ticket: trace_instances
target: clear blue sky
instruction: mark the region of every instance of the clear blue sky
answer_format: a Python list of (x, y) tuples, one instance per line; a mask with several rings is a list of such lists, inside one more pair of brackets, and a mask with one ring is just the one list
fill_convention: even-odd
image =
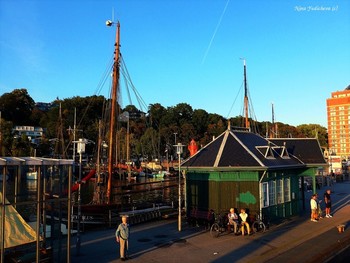
[[(114, 8), (114, 19), (121, 22), (121, 51), (134, 84), (146, 104), (160, 103), (166, 107), (188, 102), (195, 109), (203, 109), (210, 113), (217, 113), (225, 117), (233, 117), (241, 114), (243, 101), (243, 64), (240, 58), (246, 58), (250, 97), (257, 121), (271, 121), (271, 102), (275, 109), (275, 120), (293, 125), (316, 123), (326, 126), (326, 100), (333, 91), (342, 90), (350, 84), (350, 1), (346, 0), (228, 0), (58, 0), (0, 0), (0, 95), (16, 88), (26, 88), (36, 102), (52, 102), (57, 96), (61, 99), (77, 96), (89, 96), (94, 94), (113, 54), (115, 29), (106, 27), (104, 22), (111, 17)], [(108, 97), (109, 81), (99, 94)], [(127, 95), (122, 92), (124, 106), (128, 105)]]

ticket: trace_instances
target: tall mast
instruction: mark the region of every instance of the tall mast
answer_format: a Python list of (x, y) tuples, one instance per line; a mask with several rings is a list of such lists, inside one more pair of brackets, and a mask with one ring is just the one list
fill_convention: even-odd
[(245, 59), (243, 59), (244, 67), (244, 106), (245, 124), (245, 128), (250, 128), (249, 118), (248, 105), (249, 105), (248, 98), (248, 91), (246, 75), (246, 63)]
[(61, 103), (60, 101), (59, 108), (59, 116), (57, 134), (57, 140), (55, 146), (55, 158), (65, 159), (65, 146), (63, 134), (63, 125), (62, 112), (62, 108)]
[(272, 120), (271, 135), (270, 137), (273, 138), (277, 138), (278, 136), (277, 123), (275, 123), (274, 105), (272, 102)]
[(0, 156), (2, 156), (2, 114), (0, 110)]
[(94, 196), (94, 202), (98, 204), (100, 204), (102, 200), (101, 199), (101, 186), (100, 167), (100, 156), (102, 141), (102, 130), (102, 122), (103, 121), (99, 120), (98, 125), (98, 138), (97, 157), (96, 167), (97, 179), (97, 196)]
[(271, 134), (270, 138), (274, 138), (275, 137), (275, 133), (274, 120), (274, 105), (272, 102), (271, 106), (272, 104), (272, 121)]
[[(109, 146), (108, 151), (109, 149), (108, 160), (108, 176), (107, 193), (106, 195), (108, 204), (111, 203), (111, 190), (112, 186), (113, 168), (113, 155), (115, 132), (116, 107), (117, 101), (117, 94), (119, 79), (119, 61), (120, 49), (119, 51), (120, 45), (120, 23), (117, 21), (116, 39), (114, 56), (113, 75), (112, 87), (111, 96), (111, 107), (109, 137)], [(108, 21), (107, 25), (112, 26), (113, 22)]]
[[(76, 140), (76, 106), (74, 109), (74, 120), (73, 135), (73, 141), (75, 142)], [(75, 172), (75, 158), (76, 148), (76, 144), (77, 143), (73, 143), (73, 152), (72, 157), (73, 155), (73, 161), (74, 165), (73, 168), (73, 172)]]

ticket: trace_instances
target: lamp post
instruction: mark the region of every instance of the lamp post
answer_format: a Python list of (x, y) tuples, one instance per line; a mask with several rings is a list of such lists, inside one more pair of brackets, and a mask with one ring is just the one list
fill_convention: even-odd
[(173, 133), (175, 138), (174, 144), (175, 142), (175, 146), (177, 146), (176, 143), (176, 137), (177, 133), (175, 132)]
[[(176, 137), (177, 133), (175, 132), (173, 133), (175, 138), (174, 143), (175, 148), (177, 146)], [(176, 154), (174, 154), (173, 158), (175, 159), (176, 158)]]
[(178, 170), (179, 174), (178, 191), (178, 231), (181, 231), (181, 153), (182, 155), (184, 145), (183, 145), (180, 143), (176, 144), (178, 145), (173, 145), (176, 147), (176, 151), (178, 155)]
[(81, 190), (82, 162), (82, 155), (85, 151), (85, 146), (87, 142), (87, 140), (85, 139), (81, 139), (80, 137), (79, 141), (74, 141), (74, 143), (77, 143), (77, 151), (79, 154), (79, 178), (78, 182), (79, 186), (78, 191), (78, 213), (77, 232), (77, 236), (76, 234), (77, 239), (76, 244), (77, 254), (79, 257), (80, 253), (80, 248), (81, 244), (80, 231), (81, 211)]

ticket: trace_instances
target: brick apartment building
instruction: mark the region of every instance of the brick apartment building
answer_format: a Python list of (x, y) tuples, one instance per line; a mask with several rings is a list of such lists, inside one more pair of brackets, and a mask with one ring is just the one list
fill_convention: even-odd
[(331, 98), (327, 98), (327, 110), (328, 132), (328, 136), (329, 156), (338, 156), (339, 159), (344, 160), (348, 160), (350, 156), (350, 85), (341, 91), (331, 92)]

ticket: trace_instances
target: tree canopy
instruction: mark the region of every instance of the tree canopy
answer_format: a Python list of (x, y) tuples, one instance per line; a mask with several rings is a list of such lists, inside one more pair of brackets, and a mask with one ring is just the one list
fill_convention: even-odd
[[(9, 93), (4, 93), (0, 98), (0, 110), (2, 114), (1, 126), (2, 134), (1, 155), (16, 156), (31, 155), (35, 148), (37, 156), (52, 155), (59, 141), (63, 141), (63, 150), (70, 157), (72, 153), (72, 146), (75, 111), (76, 113), (76, 138), (86, 138), (93, 142), (88, 148), (89, 154), (93, 154), (97, 147), (99, 132), (99, 121), (108, 118), (108, 107), (110, 101), (102, 96), (80, 97), (78, 96), (61, 100), (57, 99), (50, 103), (50, 107), (46, 111), (38, 107), (25, 89), (16, 89)], [(202, 109), (193, 109), (188, 103), (180, 103), (171, 107), (165, 107), (158, 103), (149, 105), (148, 112), (142, 113), (133, 105), (128, 105), (123, 109), (119, 108), (118, 113), (129, 112), (129, 120), (131, 156), (135, 158), (144, 157), (150, 159), (161, 158), (166, 154), (175, 155), (173, 144), (180, 142), (186, 145), (193, 139), (198, 143), (199, 148), (204, 146), (227, 129), (228, 121), (234, 126), (241, 126), (243, 116), (234, 117), (228, 120), (217, 114), (209, 113)], [(274, 132), (277, 137), (305, 137), (312, 138), (317, 137), (321, 146), (327, 147), (327, 129), (317, 124), (303, 124), (296, 127), (287, 124), (277, 123), (278, 130)], [(24, 136), (14, 136), (12, 128), (16, 125), (37, 126), (43, 127), (45, 131), (40, 143), (36, 145), (31, 144)], [(127, 123), (118, 121), (117, 131), (121, 144), (119, 148), (121, 156), (125, 158), (125, 138), (127, 131)], [(255, 122), (257, 132), (264, 137), (268, 135), (272, 126), (271, 122)], [(103, 125), (103, 129), (107, 130), (107, 126)], [(189, 154), (185, 152), (184, 157)]]

